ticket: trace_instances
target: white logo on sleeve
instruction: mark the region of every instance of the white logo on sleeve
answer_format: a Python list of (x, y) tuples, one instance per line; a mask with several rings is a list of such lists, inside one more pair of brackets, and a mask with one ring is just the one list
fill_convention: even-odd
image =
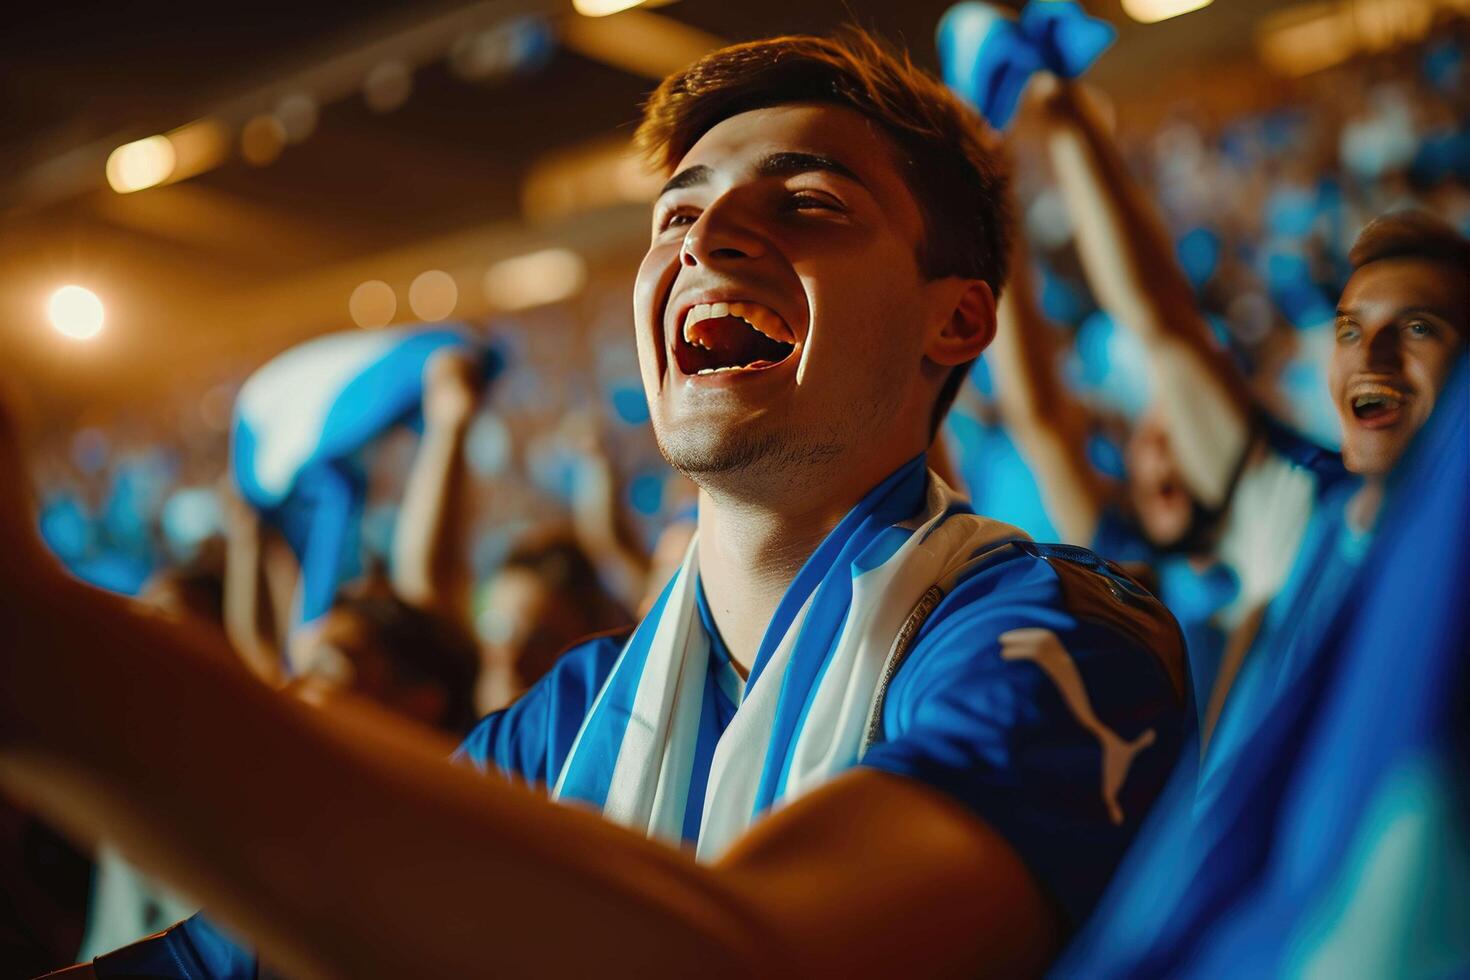
[(1102, 796), (1114, 825), (1121, 825), (1125, 817), (1116, 799), (1136, 755), (1155, 741), (1155, 732), (1149, 728), (1129, 743), (1099, 720), (1092, 707), (1082, 676), (1071, 656), (1054, 633), (1043, 628), (1023, 628), (1001, 634), (1001, 657), (1007, 660), (1028, 660), (1036, 664), (1056, 686), (1063, 700), (1080, 725), (1096, 737), (1102, 749)]

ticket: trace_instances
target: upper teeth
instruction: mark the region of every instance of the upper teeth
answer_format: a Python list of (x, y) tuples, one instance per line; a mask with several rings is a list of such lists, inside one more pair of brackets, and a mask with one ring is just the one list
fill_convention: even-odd
[(695, 325), (705, 320), (732, 316), (743, 320), (753, 328), (771, 339), (791, 344), (793, 338), (790, 330), (781, 318), (767, 308), (755, 303), (735, 301), (698, 304), (689, 309), (683, 327), (683, 336), (688, 343), (702, 345), (693, 332)]

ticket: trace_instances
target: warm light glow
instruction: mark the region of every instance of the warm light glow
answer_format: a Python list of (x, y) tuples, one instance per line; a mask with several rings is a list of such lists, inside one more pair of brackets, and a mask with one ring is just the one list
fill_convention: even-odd
[(641, 5), (646, 0), (573, 0), (573, 6), (576, 12), (584, 16), (593, 17), (599, 17), (606, 16)]
[(62, 334), (76, 340), (88, 340), (96, 336), (102, 329), (104, 320), (104, 310), (102, 302), (96, 294), (79, 285), (67, 285), (58, 289), (51, 295), (48, 307), (48, 314), (53, 327)]
[(409, 305), (415, 315), (423, 321), (435, 321), (445, 319), (453, 312), (458, 300), (458, 288), (452, 276), (441, 270), (428, 270), (414, 279), (409, 288)]
[(363, 97), (369, 108), (378, 113), (390, 112), (402, 106), (411, 95), (413, 84), (412, 74), (407, 66), (397, 61), (387, 61), (376, 65), (367, 75), (363, 83)]
[(1279, 73), (1290, 76), (1303, 76), (1338, 64), (1362, 52), (1376, 52), (1422, 39), (1431, 28), (1438, 5), (1451, 10), (1456, 0), (1336, 0), (1332, 2), (1305, 3), (1286, 8), (1262, 19), (1257, 29), (1257, 48), (1263, 62)]
[(516, 310), (558, 302), (571, 297), (581, 290), (587, 279), (586, 262), (576, 252), (563, 248), (552, 248), (502, 261), (490, 267), (483, 280), (486, 298), (496, 307), (503, 310)]
[(721, 38), (671, 18), (640, 9), (628, 10), (611, 17), (585, 17), (564, 19), (557, 24), (560, 44), (568, 50), (627, 72), (656, 81), (692, 63), (708, 52), (724, 46), (726, 42)]
[(552, 154), (538, 160), (529, 168), (522, 190), (522, 209), (527, 219), (534, 223), (556, 221), (572, 215), (630, 203), (648, 203), (654, 199), (665, 178), (650, 169), (641, 154), (624, 137), (597, 140)]
[(319, 120), (319, 108), (317, 102), (309, 94), (297, 92), (285, 96), (277, 105), (273, 115), (280, 121), (287, 141), (294, 144), (304, 141), (315, 131)]
[(231, 137), (227, 128), (220, 120), (213, 118), (203, 118), (170, 131), (167, 138), (175, 153), (175, 164), (166, 182), (171, 184), (209, 170), (221, 163), (229, 154)]
[(1213, 0), (1122, 0), (1123, 10), (1135, 21), (1148, 24), (1170, 19), (1208, 6)]
[(109, 155), (105, 170), (107, 179), (113, 190), (119, 193), (130, 193), (160, 184), (170, 176), (176, 163), (175, 147), (166, 136), (157, 135), (119, 146)]
[(265, 166), (275, 161), (284, 149), (287, 141), (287, 132), (282, 122), (273, 115), (265, 114), (253, 117), (242, 128), (240, 138), (240, 153), (248, 163), (257, 166)]
[(380, 280), (369, 280), (358, 285), (353, 291), (349, 299), (349, 312), (354, 322), (360, 327), (367, 329), (382, 327), (391, 322), (396, 312), (396, 296), (393, 290), (387, 283)]

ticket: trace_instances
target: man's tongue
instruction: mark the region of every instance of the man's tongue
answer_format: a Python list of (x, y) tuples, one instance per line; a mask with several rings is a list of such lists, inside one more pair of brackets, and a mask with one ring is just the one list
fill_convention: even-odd
[(1403, 404), (1396, 399), (1382, 398), (1363, 399), (1354, 405), (1353, 409), (1355, 417), (1369, 426), (1380, 426), (1390, 424), (1398, 418)]
[(735, 315), (702, 320), (690, 328), (685, 343), (679, 346), (680, 369), (689, 375), (734, 370), (750, 370), (772, 366), (782, 360), (792, 352), (794, 345), (775, 340), (756, 330), (746, 321)]

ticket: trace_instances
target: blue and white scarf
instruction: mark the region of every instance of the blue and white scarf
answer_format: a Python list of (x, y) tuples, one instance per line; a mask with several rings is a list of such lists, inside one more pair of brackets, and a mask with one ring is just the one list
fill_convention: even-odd
[(1033, 74), (1044, 69), (1064, 78), (1077, 78), (1087, 70), (1115, 40), (1116, 30), (1104, 20), (1089, 16), (1074, 0), (1031, 0), (1016, 18), (1009, 10), (976, 0), (967, 0), (950, 8), (939, 21), (936, 40), (945, 83), (972, 105), (992, 126), (1003, 130), (1011, 121), (1025, 86)]
[[(236, 403), (231, 449), (231, 471), (242, 498), (282, 530), (303, 568), (297, 615), (303, 624), (329, 610), (340, 583), (354, 574), (357, 557), (356, 534), (367, 483), (356, 458), (366, 445), (396, 424), (414, 420), (419, 412), (425, 363), (444, 346), (485, 350), (466, 329), (452, 325), (332, 333), (289, 349), (256, 371), (243, 385)], [(499, 366), (498, 355), (484, 351), (484, 369), (488, 379)]]
[(922, 620), (952, 584), (997, 544), (1026, 537), (1017, 529), (973, 515), (964, 500), (925, 468), (922, 456), (901, 468), (866, 496), (825, 539), (792, 582), (765, 632), (736, 714), (721, 735), (703, 723), (711, 642), (698, 613), (697, 537), (681, 567), (624, 648), (578, 734), (553, 792), (557, 798), (582, 800), (600, 808), (607, 818), (669, 844), (691, 843), (700, 861), (716, 860), (762, 814), (804, 794), (856, 763), (872, 737), (883, 690)]

